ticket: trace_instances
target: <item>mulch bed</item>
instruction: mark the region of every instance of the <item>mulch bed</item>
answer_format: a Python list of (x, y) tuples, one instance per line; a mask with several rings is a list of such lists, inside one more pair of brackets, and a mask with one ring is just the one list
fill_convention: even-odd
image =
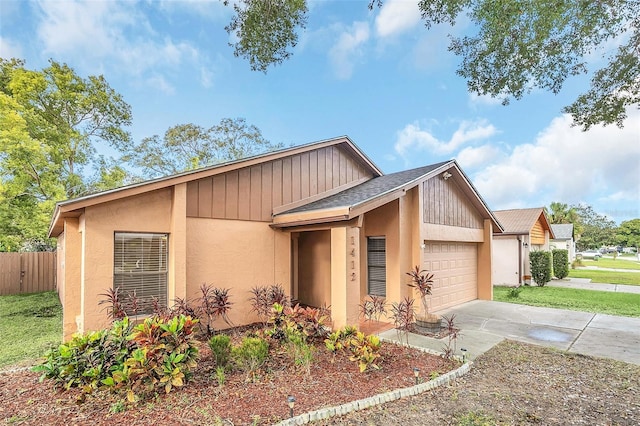
[(349, 360), (347, 354), (335, 356), (326, 350), (321, 342), (317, 344), (309, 371), (300, 366), (296, 367), (285, 352), (272, 349), (270, 359), (253, 380), (242, 372), (226, 373), (224, 385), (219, 385), (210, 351), (206, 344), (200, 343), (200, 361), (191, 381), (183, 388), (166, 395), (162, 394), (134, 406), (125, 403), (122, 395), (114, 395), (102, 390), (84, 399), (78, 389), (65, 390), (55, 389), (51, 381), (38, 382), (38, 374), (28, 371), (0, 375), (0, 419), (9, 424), (90, 424), (94, 425), (219, 424), (239, 425), (250, 424), (271, 424), (288, 417), (287, 395), (293, 395), (296, 399), (294, 410), (296, 414), (345, 403), (416, 384), (412, 369), (418, 367), (422, 380), (441, 375), (460, 365), (435, 355), (384, 342), (381, 351), (380, 369), (360, 373), (356, 363)]

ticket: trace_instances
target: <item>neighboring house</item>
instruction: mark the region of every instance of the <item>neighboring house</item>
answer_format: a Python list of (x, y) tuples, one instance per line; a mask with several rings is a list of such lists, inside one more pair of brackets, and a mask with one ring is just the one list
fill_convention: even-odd
[(551, 224), (551, 228), (554, 236), (550, 241), (550, 249), (564, 249), (568, 250), (568, 255), (569, 261), (573, 261), (575, 259), (576, 251), (574, 237), (574, 224)]
[(384, 296), (390, 304), (412, 294), (406, 274), (415, 264), (433, 271), (436, 279), (429, 306), (433, 311), (478, 298), (492, 299), (491, 261), (492, 237), (502, 229), (455, 160), (386, 175), (347, 137), (340, 137), (175, 175), (58, 203), (50, 227), (49, 236), (58, 238), (58, 286), (62, 303), (65, 339), (75, 332), (102, 328), (109, 324), (101, 294), (115, 287), (171, 305), (176, 298), (195, 299), (202, 283), (230, 289), (232, 323), (239, 325), (258, 320), (247, 304), (252, 286), (281, 284), (298, 302), (314, 306), (330, 306), (335, 327), (358, 323), (359, 305), (368, 294)]
[(501, 233), (494, 233), (493, 256), (493, 284), (513, 286), (526, 283), (531, 284), (531, 277), (529, 257), (529, 252), (537, 250), (550, 250), (549, 242), (554, 235), (543, 208), (503, 210), (493, 212), (505, 231)]

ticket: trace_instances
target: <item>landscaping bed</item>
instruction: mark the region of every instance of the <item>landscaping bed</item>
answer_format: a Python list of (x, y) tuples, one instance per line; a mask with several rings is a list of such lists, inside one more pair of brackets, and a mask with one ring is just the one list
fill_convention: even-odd
[(252, 380), (246, 373), (237, 371), (226, 373), (222, 386), (216, 376), (216, 370), (208, 345), (199, 342), (200, 360), (191, 380), (183, 387), (168, 394), (161, 394), (136, 404), (128, 404), (123, 395), (100, 390), (86, 397), (80, 390), (73, 388), (69, 390), (54, 389), (52, 380), (38, 381), (39, 374), (28, 371), (0, 374), (0, 419), (7, 424), (79, 424), (106, 425), (116, 424), (139, 425), (174, 424), (271, 424), (288, 417), (287, 395), (293, 395), (296, 399), (294, 410), (298, 413), (341, 404), (392, 390), (415, 385), (413, 369), (419, 367), (422, 380), (441, 375), (457, 367), (458, 363), (438, 356), (384, 342), (380, 351), (379, 370), (369, 370), (360, 374), (357, 362), (350, 361), (347, 354), (334, 355), (320, 343), (314, 346), (313, 362), (306, 368), (294, 365), (284, 350), (272, 350), (268, 361)]
[(426, 393), (317, 423), (321, 425), (401, 425), (405, 426), (456, 425), (603, 425), (635, 426), (640, 424), (640, 366), (612, 360), (567, 353), (548, 348), (505, 340), (475, 360), (470, 372), (450, 384)]

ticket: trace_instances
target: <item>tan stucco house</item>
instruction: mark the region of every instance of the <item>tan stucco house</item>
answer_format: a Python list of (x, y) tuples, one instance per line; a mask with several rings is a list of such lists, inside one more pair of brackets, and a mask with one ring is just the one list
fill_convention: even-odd
[(501, 210), (493, 212), (503, 228), (503, 232), (494, 233), (493, 252), (493, 284), (513, 286), (531, 283), (531, 277), (529, 257), (529, 252), (537, 250), (550, 250), (550, 240), (554, 235), (544, 209), (539, 208)]
[(62, 303), (65, 339), (75, 332), (101, 328), (109, 323), (100, 301), (107, 289), (135, 290), (139, 297), (153, 297), (170, 305), (175, 298), (195, 298), (202, 283), (230, 289), (232, 307), (230, 318), (237, 325), (258, 320), (248, 307), (249, 290), (256, 285), (281, 284), (295, 300), (314, 306), (330, 306), (335, 327), (358, 323), (358, 306), (368, 294), (384, 296), (391, 304), (409, 295), (407, 271), (417, 264), (434, 272), (436, 280), (429, 307), (434, 311), (473, 299), (492, 299), (492, 236), (503, 230), (455, 160), (386, 175), (347, 137), (339, 137), (119, 188), (57, 204), (48, 235), (58, 239), (58, 285)]

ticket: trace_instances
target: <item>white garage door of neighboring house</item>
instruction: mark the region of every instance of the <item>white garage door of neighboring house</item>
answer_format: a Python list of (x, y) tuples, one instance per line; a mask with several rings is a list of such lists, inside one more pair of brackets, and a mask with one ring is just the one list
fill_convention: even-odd
[(439, 242), (425, 243), (423, 268), (434, 274), (434, 284), (432, 288), (432, 294), (429, 298), (429, 308), (431, 312), (450, 307), (468, 301), (477, 299), (477, 244), (473, 243)]

